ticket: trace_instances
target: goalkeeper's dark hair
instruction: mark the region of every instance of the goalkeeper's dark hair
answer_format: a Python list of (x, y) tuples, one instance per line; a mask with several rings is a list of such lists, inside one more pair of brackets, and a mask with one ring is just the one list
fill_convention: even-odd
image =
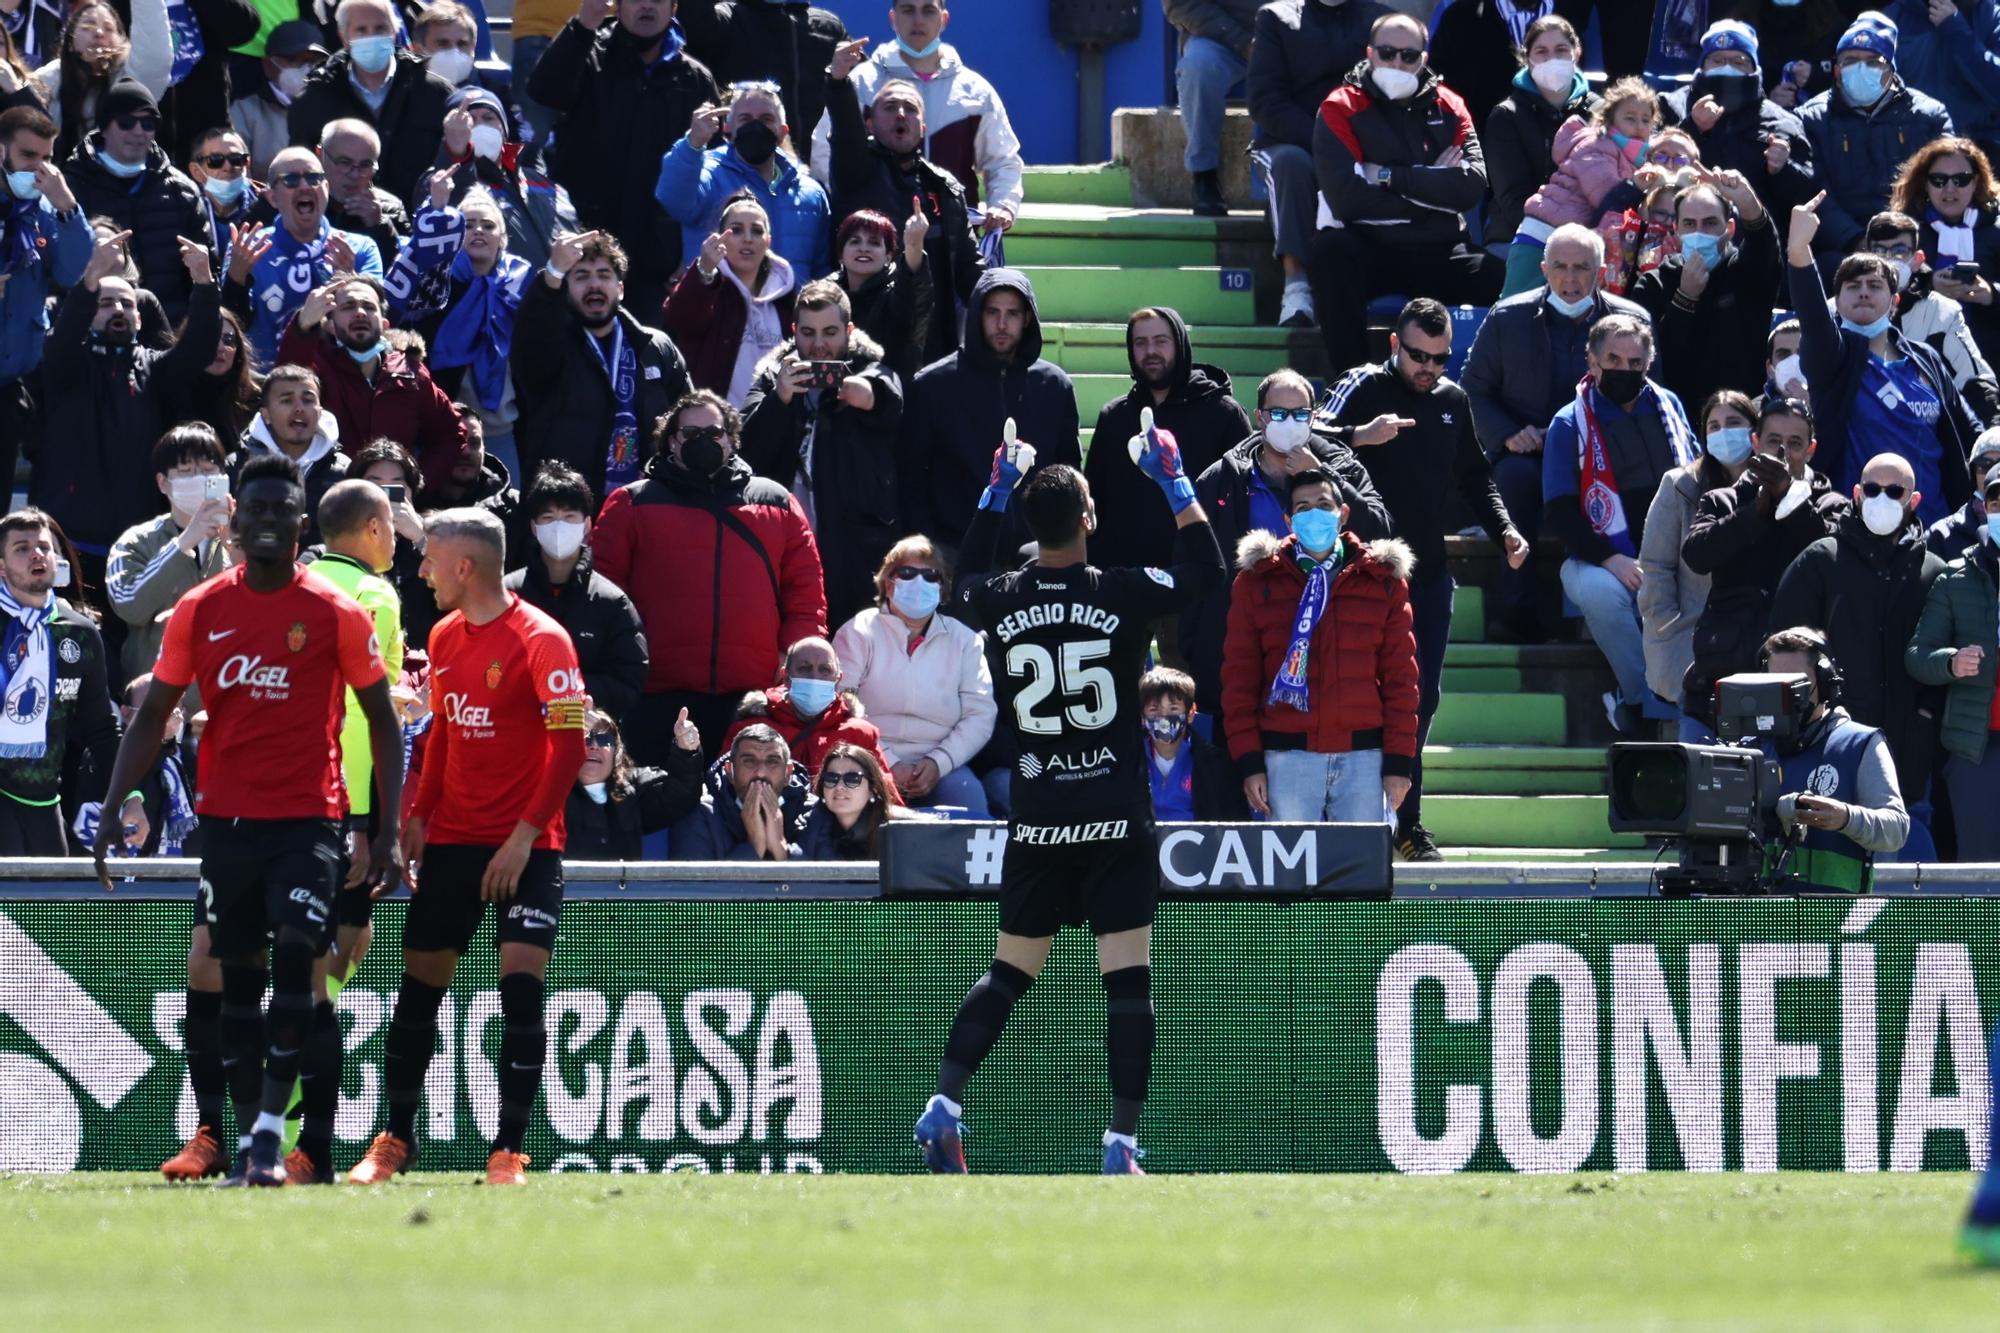
[(284, 482), (303, 492), (303, 481), (299, 468), (290, 458), (278, 453), (260, 452), (251, 455), (243, 464), (237, 478), (237, 492), (246, 491), (251, 484), (258, 481), (277, 480)]
[(1021, 485), (1019, 499), (1023, 519), (1030, 534), (1041, 547), (1062, 547), (1080, 538), (1087, 506), (1087, 488), (1081, 473), (1066, 464), (1050, 464), (1037, 470)]

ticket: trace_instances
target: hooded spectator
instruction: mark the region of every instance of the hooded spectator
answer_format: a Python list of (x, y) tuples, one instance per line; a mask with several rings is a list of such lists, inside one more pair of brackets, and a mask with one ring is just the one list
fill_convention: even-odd
[(510, 349), (510, 367), (520, 409), (515, 438), (523, 475), (532, 476), (545, 461), (561, 461), (580, 473), (594, 494), (602, 494), (640, 478), (648, 430), (690, 387), (682, 356), (665, 333), (647, 326), (624, 304), (628, 263), (624, 249), (606, 233), (594, 231), (558, 239), (539, 280), (528, 283), (516, 321), (517, 335)]
[(342, 0), (334, 18), (343, 48), (315, 69), (288, 110), (288, 132), (293, 145), (319, 144), (323, 126), (346, 117), (364, 120), (377, 131), (382, 147), (375, 179), (380, 186), (407, 204), (414, 200), (419, 179), (432, 165), (440, 144), (446, 103), (454, 86), (428, 69), (417, 55), (396, 48), (398, 17), (391, 0)]
[(746, 190), (724, 205), (717, 231), (706, 239), (695, 262), (682, 271), (666, 301), (664, 325), (687, 361), (693, 385), (716, 392), (740, 408), (745, 407), (759, 363), (783, 342), (793, 321), (799, 278), (788, 261), (771, 251), (770, 221), (762, 205)]
[[(858, 52), (844, 46), (829, 73), (828, 111), (832, 124), (830, 143), (830, 185), (838, 217), (865, 209), (879, 213), (905, 229), (906, 244), (911, 220), (921, 213), (925, 264), (940, 309), (958, 310), (969, 300), (985, 264), (969, 223), (966, 197), (958, 180), (922, 155), (926, 132), (924, 98), (915, 84), (897, 80), (880, 82), (865, 111), (858, 102), (846, 69)], [(956, 319), (932, 319), (924, 360), (944, 356), (958, 347)]]
[[(872, 106), (877, 87), (889, 81), (907, 81), (921, 92), (925, 130), (922, 155), (959, 181), (970, 204), (983, 205), (986, 230), (1007, 230), (1018, 216), (1023, 198), (1021, 146), (999, 94), (989, 81), (966, 66), (957, 48), (941, 40), (952, 18), (946, 0), (898, 0), (890, 14), (895, 39), (883, 43), (849, 74), (860, 106)], [(823, 115), (815, 127), (811, 157), (815, 176), (830, 181), (831, 116)]]
[[(1352, 447), (1363, 438), (1375, 444), (1389, 438), (1395, 427), (1377, 421), (1358, 429), (1336, 426), (1315, 414), (1312, 384), (1295, 370), (1272, 371), (1259, 385), (1252, 433), (1199, 475), (1196, 494), (1222, 547), (1235, 550), (1248, 533), (1259, 530), (1280, 541), (1290, 532), (1284, 496), (1290, 476), (1317, 468), (1335, 479), (1351, 530), (1365, 543), (1389, 537), (1393, 526), (1386, 505)], [(1217, 590), (1180, 614), (1180, 649), (1196, 682), (1197, 705), (1215, 721), (1221, 715), (1223, 646), (1230, 605), (1231, 583), (1225, 579)]]
[[(812, 275), (829, 271), (831, 216), (826, 190), (809, 176), (790, 152), (785, 107), (772, 84), (734, 86), (727, 107), (704, 107), (697, 112), (687, 132), (660, 161), (654, 198), (681, 227), (681, 263), (695, 263), (704, 240), (717, 230), (723, 205), (741, 191), (747, 191), (764, 207), (772, 228), (772, 246), (798, 273)], [(728, 140), (715, 148), (708, 145), (726, 128)]]
[(717, 100), (717, 85), (708, 68), (687, 51), (673, 0), (623, 0), (609, 11), (597, 0), (588, 0), (548, 41), (526, 82), (526, 96), (557, 113), (561, 139), (550, 161), (554, 179), (568, 189), (582, 227), (612, 234), (634, 259), (632, 308), (651, 318), (664, 300), (671, 277), (684, 263), (682, 227), (653, 197), (661, 159), (688, 130), (697, 111)]
[[(633, 596), (652, 646), (645, 692), (624, 723), (629, 745), (641, 761), (663, 754), (680, 710), (686, 709), (708, 745), (719, 743), (743, 694), (776, 679), (782, 652), (798, 639), (826, 633), (824, 585), (818, 546), (799, 502), (781, 485), (757, 476), (738, 452), (743, 427), (738, 413), (714, 394), (697, 389), (660, 417), (644, 478), (608, 495), (592, 540), (599, 571)], [(672, 577), (640, 577), (652, 570), (673, 570)]]
[(899, 510), (898, 434), (903, 414), (903, 388), (876, 342), (854, 328), (844, 290), (824, 279), (807, 285), (797, 298), (797, 337), (776, 347), (760, 362), (744, 411), (743, 456), (759, 474), (789, 487), (816, 533), (824, 571), (829, 624), (838, 625), (872, 600), (872, 578), (882, 557), (908, 527)]
[[(907, 394), (898, 468), (903, 530), (929, 533), (942, 545), (955, 550), (972, 518), (989, 477), (992, 453), (1007, 419), (1016, 422), (1017, 438), (1035, 445), (1038, 466), (1054, 462), (1082, 466), (1075, 390), (1066, 372), (1043, 357), (1043, 336), (1032, 284), (1024, 272), (1003, 268), (985, 271), (974, 290), (964, 321), (960, 349), (920, 372)], [(1010, 517), (1003, 550), (1019, 545), (1025, 531), (1017, 515)]]
[(1303, 328), (1315, 322), (1308, 269), (1320, 198), (1314, 173), (1313, 138), (1320, 106), (1364, 55), (1371, 25), (1388, 10), (1373, 0), (1349, 0), (1334, 6), (1319, 0), (1275, 0), (1257, 9), (1245, 85), (1253, 127), (1252, 163), (1265, 182), (1275, 237), (1274, 246), (1285, 277), (1279, 324)]
[(1856, 18), (1839, 39), (1835, 61), (1836, 86), (1811, 99), (1798, 113), (1813, 151), (1817, 186), (1825, 196), (1815, 252), (1828, 267), (1861, 242), (1867, 219), (1886, 208), (1899, 166), (1921, 147), (1954, 131), (1948, 111), (1939, 101), (1905, 82), (1896, 72), (1898, 32), (1879, 12), (1869, 11)]
[[(351, 460), (341, 449), (339, 425), (333, 414), (322, 408), (319, 379), (310, 369), (295, 365), (279, 365), (262, 381), (260, 409), (229, 459), (232, 494), (235, 489), (235, 478), (246, 460), (260, 453), (280, 453), (298, 466), (306, 493), (305, 515), (300, 541), (302, 547), (318, 544), (317, 515), (319, 501), (333, 484), (348, 477)], [(410, 598), (404, 597), (407, 627)]]
[(128, 78), (112, 85), (98, 101), (98, 130), (91, 133), (65, 163), (65, 177), (80, 206), (92, 218), (103, 218), (132, 234), (131, 253), (138, 266), (140, 284), (158, 298), (169, 320), (176, 323), (187, 313), (192, 286), (181, 256), (181, 238), (207, 238), (208, 222), (202, 191), (178, 169), (155, 140), (160, 125), (158, 104), (145, 86)]

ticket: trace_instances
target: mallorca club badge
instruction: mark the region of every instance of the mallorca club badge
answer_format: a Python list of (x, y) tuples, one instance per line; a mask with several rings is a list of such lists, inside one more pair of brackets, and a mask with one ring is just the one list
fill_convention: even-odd
[(502, 680), (503, 670), (501, 662), (496, 660), (489, 664), (485, 673), (485, 682), (488, 689), (493, 690), (498, 689)]
[(286, 640), (289, 650), (294, 653), (301, 652), (307, 643), (308, 633), (306, 625), (302, 622), (294, 622), (290, 627), (287, 633)]

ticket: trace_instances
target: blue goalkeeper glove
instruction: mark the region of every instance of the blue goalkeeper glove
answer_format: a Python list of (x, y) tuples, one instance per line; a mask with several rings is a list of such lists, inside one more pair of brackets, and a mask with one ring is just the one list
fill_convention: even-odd
[(989, 483), (979, 503), (979, 509), (1004, 512), (1014, 490), (1026, 472), (1034, 467), (1035, 450), (1031, 444), (1017, 441), (1017, 429), (1015, 419), (1008, 417), (1003, 428), (1003, 443), (994, 453)]
[(1161, 488), (1176, 516), (1196, 502), (1196, 495), (1192, 484), (1185, 474), (1180, 451), (1176, 439), (1170, 430), (1155, 426), (1152, 408), (1143, 408), (1141, 414), (1141, 433), (1128, 440), (1128, 449), (1139, 468)]

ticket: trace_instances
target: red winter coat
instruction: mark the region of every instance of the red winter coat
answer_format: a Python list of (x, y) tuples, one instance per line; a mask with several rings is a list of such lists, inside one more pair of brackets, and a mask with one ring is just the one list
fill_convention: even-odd
[(644, 480), (614, 491), (606, 500), (591, 538), (597, 571), (626, 591), (641, 614), (650, 651), (646, 692), (740, 693), (760, 688), (779, 675), (781, 653), (800, 638), (827, 635), (822, 567), (816, 541), (797, 502), (784, 486), (756, 476), (738, 456), (715, 478), (695, 477), (664, 453), (649, 459)]
[(742, 729), (760, 723), (771, 726), (787, 741), (793, 760), (805, 766), (816, 793), (819, 772), (827, 751), (835, 744), (844, 742), (870, 752), (880, 767), (894, 803), (903, 804), (890, 770), (892, 765), (881, 749), (879, 728), (867, 721), (860, 700), (852, 692), (841, 692), (819, 716), (811, 719), (800, 718), (789, 698), (787, 688), (781, 684), (766, 690), (749, 692), (739, 706), (737, 718), (723, 738), (721, 749), (726, 752)]
[(469, 446), (465, 429), (448, 396), (435, 383), (418, 357), (393, 345), (386, 347), (373, 385), (346, 350), (316, 330), (307, 334), (298, 331), (296, 320), (286, 328), (278, 347), (278, 363), (301, 365), (318, 375), (322, 408), (332, 413), (339, 425), (340, 441), (350, 456), (378, 438), (392, 439), (408, 449), (427, 478), (444, 478)]
[(1337, 753), (1355, 749), (1354, 733), (1381, 730), (1384, 775), (1409, 777), (1416, 750), (1419, 679), (1407, 580), (1415, 559), (1406, 544), (1394, 539), (1363, 543), (1350, 532), (1341, 534), (1345, 552), (1307, 659), (1311, 712), (1265, 702), (1291, 644), (1293, 625), (1307, 580), (1295, 557), (1296, 537), (1277, 538), (1255, 529), (1239, 541), (1222, 670), (1223, 715), (1229, 750), (1244, 776), (1263, 773), (1267, 734), (1303, 735), (1309, 752)]

